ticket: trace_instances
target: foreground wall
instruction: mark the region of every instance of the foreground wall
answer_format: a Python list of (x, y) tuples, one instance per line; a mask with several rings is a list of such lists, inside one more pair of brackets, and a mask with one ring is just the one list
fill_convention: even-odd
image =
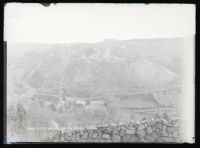
[(118, 125), (114, 125), (110, 124), (108, 125), (100, 126), (93, 128), (76, 129), (65, 131), (60, 131), (55, 135), (45, 140), (47, 142), (168, 142), (172, 143), (177, 142), (181, 142), (180, 126), (179, 122), (181, 121), (177, 120), (173, 120), (169, 121), (158, 119), (154, 119), (150, 120), (147, 120), (139, 122), (139, 121), (135, 122), (131, 121), (131, 122)]

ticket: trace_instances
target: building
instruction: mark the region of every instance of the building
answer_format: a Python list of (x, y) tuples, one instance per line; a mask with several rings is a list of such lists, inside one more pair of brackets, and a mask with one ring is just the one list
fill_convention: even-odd
[(96, 100), (94, 101), (90, 101), (90, 103), (87, 107), (86, 105), (86, 110), (95, 110), (106, 111), (107, 110), (105, 106), (105, 102), (100, 100)]

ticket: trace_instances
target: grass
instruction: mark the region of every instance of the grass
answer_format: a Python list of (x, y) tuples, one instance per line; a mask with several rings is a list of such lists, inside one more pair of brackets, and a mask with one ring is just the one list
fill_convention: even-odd
[(143, 111), (137, 112), (133, 110), (126, 110), (114, 108), (106, 111), (97, 111), (93, 110), (89, 111), (84, 110), (72, 113), (66, 112), (62, 113), (53, 111), (51, 109), (43, 107), (36, 103), (33, 103), (30, 108), (26, 112), (26, 116), (25, 121), (18, 121), (18, 113), (15, 106), (11, 106), (8, 108), (7, 125), (8, 140), (13, 142), (14, 141), (29, 141), (33, 142), (36, 141), (40, 141), (47, 138), (57, 134), (58, 130), (53, 129), (51, 122), (54, 121), (57, 123), (59, 128), (64, 128), (71, 127), (69, 128), (78, 127), (83, 127), (103, 125), (110, 123), (115, 123), (115, 124), (128, 122), (131, 120), (139, 120), (155, 118), (161, 118), (170, 119), (169, 111), (161, 111), (160, 113), (147, 111)]

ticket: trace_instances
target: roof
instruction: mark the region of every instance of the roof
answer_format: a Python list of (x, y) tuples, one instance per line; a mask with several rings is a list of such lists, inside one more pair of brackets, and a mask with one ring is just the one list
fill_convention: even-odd
[(106, 110), (106, 107), (104, 105), (104, 101), (91, 101), (89, 105), (85, 107), (87, 108), (85, 109), (89, 109), (100, 110)]
[(76, 103), (77, 104), (87, 105), (86, 104), (86, 102), (81, 100), (77, 100)]

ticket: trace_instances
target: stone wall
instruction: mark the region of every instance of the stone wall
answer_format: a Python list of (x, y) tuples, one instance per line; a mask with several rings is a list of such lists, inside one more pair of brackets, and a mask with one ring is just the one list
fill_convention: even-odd
[(151, 120), (138, 121), (136, 122), (132, 121), (128, 123), (119, 124), (119, 125), (112, 124), (101, 126), (100, 126), (93, 128), (76, 129), (65, 131), (60, 131), (55, 135), (45, 140), (47, 142), (110, 142), (108, 143), (117, 142), (134, 142), (132, 143), (137, 142), (135, 143), (142, 142), (164, 142), (168, 142), (172, 143), (177, 142), (181, 142), (180, 126), (179, 121), (180, 120), (172, 120), (168, 121), (160, 119), (153, 119)]

